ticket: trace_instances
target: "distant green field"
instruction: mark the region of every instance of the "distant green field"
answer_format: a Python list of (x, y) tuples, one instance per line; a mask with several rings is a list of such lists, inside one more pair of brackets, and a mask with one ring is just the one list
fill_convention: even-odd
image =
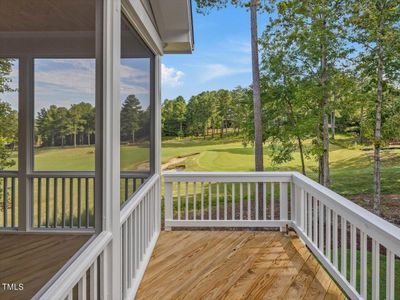
[[(250, 171), (254, 169), (254, 150), (250, 147), (244, 148), (239, 139), (232, 139), (216, 140), (191, 139), (181, 140), (173, 139), (162, 141), (162, 163), (166, 163), (173, 158), (188, 156), (186, 160), (182, 163), (187, 171)], [(340, 136), (331, 144), (330, 159), (332, 189), (344, 195), (372, 194), (372, 151), (363, 151), (361, 146), (354, 145), (349, 137)], [(90, 147), (46, 148), (37, 150), (35, 158), (35, 170), (94, 170), (94, 146)], [(383, 150), (382, 157), (382, 194), (394, 194), (399, 193), (400, 173), (400, 149)], [(146, 169), (150, 155), (146, 144), (133, 146), (125, 145), (121, 147), (121, 166), (123, 170)], [(295, 170), (299, 171), (301, 167), (299, 154), (295, 152), (293, 161), (280, 165), (273, 165), (267, 152), (264, 159), (266, 170)], [(306, 166), (307, 175), (314, 179), (317, 179), (317, 162), (313, 159), (306, 159)], [(18, 168), (14, 165), (13, 169)]]
[[(163, 142), (162, 159), (164, 163), (173, 157), (197, 154), (188, 157), (184, 164), (187, 171), (249, 171), (254, 170), (254, 150), (250, 147), (244, 148), (240, 141), (230, 140), (225, 140), (222, 144), (220, 141), (186, 140), (169, 140)], [(373, 178), (372, 157), (372, 151), (363, 151), (360, 146), (353, 145), (349, 137), (339, 137), (331, 146), (330, 157), (331, 177), (332, 189), (344, 195), (370, 194), (373, 190), (372, 182)], [(400, 173), (400, 149), (386, 150), (382, 152), (382, 193), (387, 194), (392, 194), (399, 193)], [(275, 171), (295, 170), (300, 171), (301, 167), (300, 157), (298, 153), (294, 153), (294, 159), (287, 163), (280, 165), (273, 165), (269, 156), (265, 153), (264, 162), (266, 170)], [(307, 175), (314, 179), (317, 179), (318, 169), (317, 161), (313, 159), (306, 159), (306, 169)]]
[[(71, 147), (67, 147), (61, 148), (57, 147), (51, 148), (43, 148), (35, 149), (35, 158), (34, 162), (36, 171), (51, 171), (70, 170), (83, 171), (94, 170), (95, 166), (95, 150), (94, 146), (78, 146), (77, 148)], [(134, 170), (139, 166), (148, 162), (149, 158), (149, 152), (148, 145), (139, 145), (131, 146), (125, 145), (121, 147), (121, 162), (122, 170)], [(10, 170), (17, 170), (18, 166), (16, 163)], [(12, 158), (17, 161), (15, 152)]]

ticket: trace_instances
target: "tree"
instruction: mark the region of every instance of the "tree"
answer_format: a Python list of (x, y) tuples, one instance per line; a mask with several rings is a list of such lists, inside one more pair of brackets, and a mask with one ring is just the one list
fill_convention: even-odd
[(255, 157), (255, 167), (256, 171), (264, 171), (263, 158), (263, 139), (262, 134), (263, 130), (262, 121), (262, 110), (260, 86), (259, 57), (258, 59), (258, 41), (257, 18), (257, 9), (263, 5), (259, 0), (242, 1), (240, 0), (196, 0), (198, 9), (199, 12), (207, 13), (210, 8), (216, 8), (218, 9), (226, 7), (229, 3), (239, 7), (249, 7), (250, 11), (251, 44), (252, 54), (252, 75), (253, 81), (252, 85), (253, 95), (254, 128), (255, 128), (254, 135)]
[(186, 118), (185, 113), (186, 115), (186, 103), (183, 97), (181, 96), (179, 96), (175, 99), (173, 111), (174, 118), (179, 124), (179, 131), (178, 136), (182, 136), (184, 135), (183, 126), (183, 122), (184, 122)]
[(208, 93), (209, 99), (208, 103), (209, 117), (209, 124), (211, 128), (211, 135), (213, 139), (214, 137), (218, 127), (220, 127), (221, 122), (219, 110), (218, 106), (218, 102), (217, 91), (209, 91)]
[(58, 107), (55, 105), (51, 105), (48, 109), (43, 108), (38, 112), (35, 123), (38, 139), (43, 146), (54, 146), (59, 145), (63, 146), (73, 144), (76, 148), (77, 144), (77, 136), (80, 136), (80, 144), (82, 144), (83, 134), (87, 134), (88, 143), (90, 146), (90, 135), (94, 133), (95, 129), (95, 108), (89, 103), (82, 102), (77, 104), (71, 105), (70, 109), (63, 107)]
[[(42, 108), (38, 113), (36, 121), (37, 130), (44, 144), (50, 146), (55, 146), (59, 127), (59, 119), (60, 121), (58, 107), (52, 104), (48, 109)], [(70, 116), (68, 112), (68, 121), (67, 125), (68, 131), (68, 135), (70, 132)]]
[(193, 95), (190, 99), (187, 106), (187, 121), (188, 133), (199, 136), (201, 135), (205, 138), (207, 131), (208, 125), (210, 121), (211, 115), (211, 106), (208, 104), (212, 101), (210, 92), (203, 92), (198, 95), (194, 96)]
[(185, 132), (184, 131), (184, 124), (186, 121), (186, 102), (182, 96), (178, 96), (176, 99), (170, 100), (166, 99), (162, 106), (162, 114), (163, 134), (169, 136), (184, 136)]
[(314, 149), (313, 153), (318, 157), (319, 165), (319, 182), (326, 186), (330, 186), (329, 165), (329, 130), (330, 100), (334, 87), (332, 83), (332, 75), (335, 70), (340, 68), (342, 63), (351, 51), (346, 42), (346, 28), (344, 24), (347, 15), (346, 9), (341, 0), (329, 1), (324, 0), (310, 1), (291, 0), (280, 2), (276, 7), (274, 0), (268, 11), (274, 11), (276, 16), (266, 30), (266, 34), (278, 41), (273, 45), (285, 45), (294, 64), (298, 69), (298, 74), (312, 84), (309, 90), (315, 102), (316, 112), (319, 117), (317, 132), (313, 141)]
[(69, 112), (70, 128), (70, 132), (73, 136), (73, 144), (75, 148), (77, 145), (77, 139), (78, 133), (82, 132), (84, 127), (83, 113), (88, 103), (80, 102), (82, 103), (71, 105)]
[(257, 18), (257, 12), (258, 0), (251, 0), (250, 6), (251, 16), (251, 37), (252, 59), (252, 66), (253, 88), (254, 114), (255, 140), (255, 163), (256, 171), (264, 171), (263, 160), (263, 139), (262, 134), (263, 130), (262, 121), (262, 106), (261, 102), (260, 81), (258, 46)]
[(176, 135), (176, 131), (172, 123), (173, 123), (173, 100), (166, 99), (163, 103), (161, 109), (162, 130), (163, 136), (174, 136)]
[(9, 84), (10, 84), (11, 80), (9, 76), (12, 70), (13, 63), (12, 65), (13, 60), (11, 59), (0, 58), (0, 94), (7, 92), (12, 91), (12, 89)]
[(81, 123), (83, 128), (83, 132), (86, 134), (87, 138), (87, 144), (91, 146), (91, 136), (95, 131), (95, 108), (89, 103), (80, 103), (81, 113), (82, 122)]
[(57, 107), (57, 111), (56, 112), (54, 121), (54, 125), (56, 128), (57, 135), (59, 135), (61, 139), (61, 147), (64, 147), (65, 143), (65, 139), (68, 134), (69, 134), (69, 113), (67, 108), (63, 107)]
[(9, 159), (11, 154), (11, 148), (8, 147), (8, 145), (15, 143), (17, 139), (17, 125), (18, 119), (16, 111), (12, 109), (10, 104), (5, 102), (0, 101), (0, 170), (4, 169), (4, 168), (13, 166), (15, 163), (14, 161)]
[(360, 1), (353, 1), (352, 6), (353, 10), (350, 24), (353, 26), (353, 41), (357, 43), (361, 46), (358, 57), (358, 69), (362, 75), (371, 79), (371, 84), (374, 82), (376, 87), (374, 139), (374, 188), (373, 209), (378, 214), (380, 213), (381, 191), (381, 166), (380, 153), (382, 145), (382, 107), (384, 103), (385, 90), (391, 82), (398, 82), (400, 74), (400, 6), (399, 0), (362, 0)]
[[(11, 108), (10, 103), (2, 102), (0, 98), (0, 170), (1, 170), (7, 167), (10, 167), (16, 163), (10, 159), (11, 154), (11, 150), (7, 145), (14, 144), (17, 140), (17, 112)], [(12, 70), (12, 59), (0, 59), (0, 95), (5, 92), (13, 91), (9, 84), (10, 84), (11, 80), (9, 76)]]
[(228, 90), (224, 90), (222, 89), (220, 90), (216, 92), (218, 93), (208, 94), (211, 96), (215, 95), (216, 99), (212, 97), (213, 101), (217, 101), (216, 106), (217, 104), (217, 109), (218, 117), (220, 125), (220, 133), (221, 139), (223, 136), (223, 131), (227, 132), (228, 124), (231, 118), (232, 110), (232, 101), (231, 94)]
[(239, 86), (230, 92), (231, 94), (232, 99), (231, 104), (231, 115), (232, 113), (231, 120), (232, 124), (230, 125), (235, 129), (233, 130), (239, 134), (240, 134), (241, 124), (242, 124), (247, 112), (245, 108), (246, 108), (245, 104), (248, 92), (247, 89), (246, 89)]
[(122, 106), (121, 113), (121, 140), (128, 140), (130, 139), (132, 143), (135, 143), (135, 132), (140, 129), (141, 119), (143, 112), (139, 99), (134, 95), (129, 95), (125, 100)]

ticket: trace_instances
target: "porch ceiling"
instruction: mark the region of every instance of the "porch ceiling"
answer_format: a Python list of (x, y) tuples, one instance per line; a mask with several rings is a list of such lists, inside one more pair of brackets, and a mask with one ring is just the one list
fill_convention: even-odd
[(58, 31), (56, 32), (71, 31), (94, 31), (95, 9), (95, 1), (79, 0), (37, 0), (33, 1), (29, 0), (20, 0), (16, 1), (0, 0), (0, 27), (5, 32), (9, 31), (16, 32), (29, 32), (33, 31), (37, 32)]
[(262, 231), (253, 232), (247, 231), (176, 231), (172, 232), (162, 232), (147, 268), (136, 299), (347, 299), (315, 258), (299, 239), (294, 235), (287, 236), (280, 232)]

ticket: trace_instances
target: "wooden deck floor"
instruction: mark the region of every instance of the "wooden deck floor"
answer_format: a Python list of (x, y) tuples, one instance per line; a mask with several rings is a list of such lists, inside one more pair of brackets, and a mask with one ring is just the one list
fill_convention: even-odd
[(230, 299), (347, 299), (310, 252), (295, 235), (287, 236), (280, 232), (218, 231), (174, 231), (172, 232), (162, 232), (145, 274), (137, 295), (137, 299)]
[[(50, 280), (53, 275), (81, 248), (90, 237), (89, 235), (43, 234), (6, 234), (0, 234), (0, 299), (4, 300), (9, 299), (29, 299), (37, 293), (44, 284)], [(7, 291), (2, 283), (10, 283), (23, 284), (23, 291)]]

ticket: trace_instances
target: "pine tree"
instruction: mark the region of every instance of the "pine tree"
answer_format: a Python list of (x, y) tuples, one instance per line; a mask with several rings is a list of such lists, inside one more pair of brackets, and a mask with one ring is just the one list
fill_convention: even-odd
[(141, 119), (143, 112), (141, 104), (138, 98), (134, 95), (129, 95), (125, 100), (122, 106), (121, 113), (121, 139), (129, 141), (129, 140), (133, 143), (137, 142), (136, 141), (135, 135), (137, 131), (140, 127)]

